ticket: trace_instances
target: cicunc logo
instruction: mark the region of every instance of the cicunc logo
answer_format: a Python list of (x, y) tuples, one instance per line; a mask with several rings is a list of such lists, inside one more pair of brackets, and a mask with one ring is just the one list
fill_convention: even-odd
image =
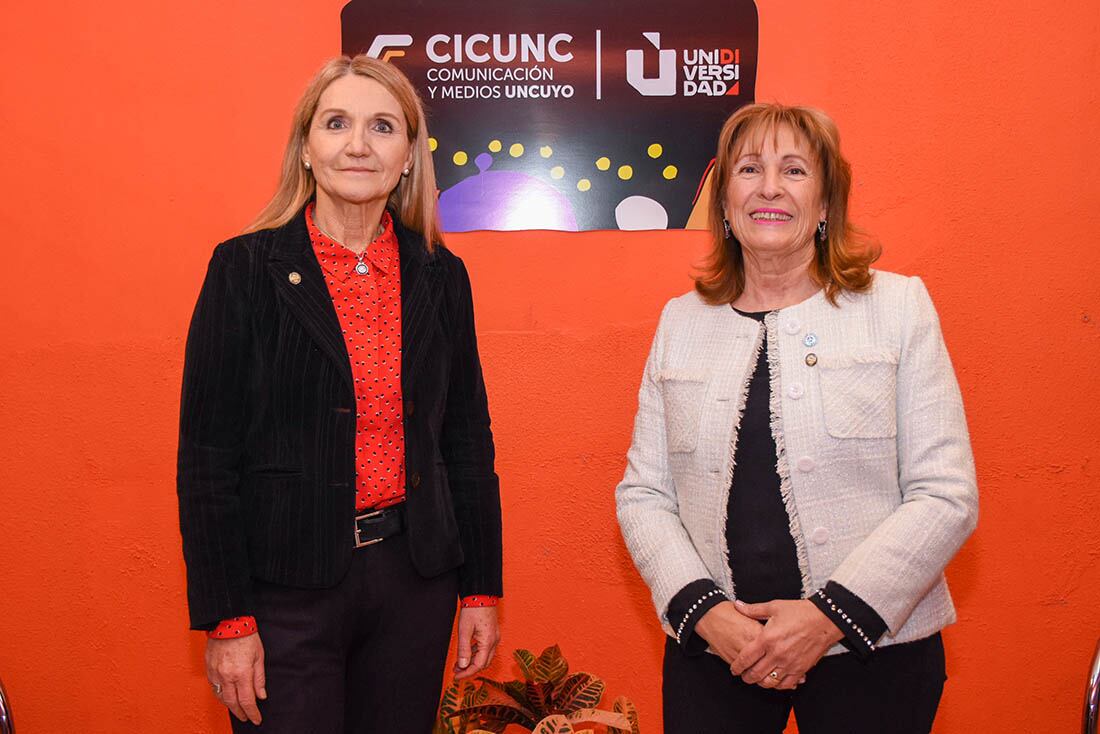
[(626, 54), (626, 74), (628, 83), (644, 96), (674, 96), (677, 92), (676, 67), (676, 51), (671, 49), (662, 50), (660, 44), (660, 32), (646, 32), (642, 34), (659, 52), (659, 72), (657, 78), (645, 78), (644, 71), (644, 49), (627, 49)]
[(376, 36), (366, 54), (373, 58), (379, 58), (383, 61), (388, 61), (392, 58), (404, 56), (406, 51), (398, 50), (412, 45), (413, 39), (411, 35), (403, 34), (383, 34)]

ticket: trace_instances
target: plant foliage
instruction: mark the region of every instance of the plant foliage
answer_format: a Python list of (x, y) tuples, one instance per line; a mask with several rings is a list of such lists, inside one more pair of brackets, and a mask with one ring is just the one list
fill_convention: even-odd
[(513, 654), (522, 676), (517, 680), (501, 681), (480, 677), (478, 685), (468, 681), (455, 682), (444, 692), (433, 734), (503, 734), (508, 727), (518, 727), (533, 734), (640, 734), (637, 711), (628, 698), (620, 696), (611, 711), (598, 708), (605, 689), (603, 681), (588, 672), (569, 673), (569, 665), (556, 644), (536, 656), (528, 650), (518, 649)]

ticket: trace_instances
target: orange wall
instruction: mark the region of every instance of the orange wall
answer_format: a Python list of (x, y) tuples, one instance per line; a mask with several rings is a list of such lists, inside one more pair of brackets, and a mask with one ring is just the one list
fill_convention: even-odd
[[(293, 99), (321, 59), (339, 49), (338, 0), (162, 3), (108, 0), (98, 3), (16, 3), (7, 8), (0, 40), (3, 258), (0, 429), (0, 673), (15, 704), (20, 734), (228, 731), (202, 677), (202, 638), (186, 631), (183, 572), (175, 518), (174, 453), (183, 335), (211, 247), (249, 220), (271, 190)], [(882, 267), (924, 277), (936, 301), (966, 399), (983, 496), (981, 526), (948, 571), (962, 622), (947, 632), (950, 680), (936, 732), (1068, 732), (1078, 725), (1086, 667), (1100, 626), (1100, 534), (1097, 529), (1100, 320), (1100, 155), (1095, 137), (1100, 129), (1100, 17), (1095, 0), (878, 3), (759, 0), (761, 21), (759, 99), (816, 104), (836, 116), (856, 172), (855, 215), (886, 244)], [(699, 233), (467, 234), (449, 239), (472, 271), (504, 493), (507, 601), (503, 608), (504, 650), (560, 642), (573, 665), (605, 676), (609, 695), (629, 694), (639, 704), (646, 733), (658, 732), (660, 633), (614, 524), (612, 492), (623, 468), (642, 361), (662, 302), (689, 287), (689, 265), (701, 250)]]

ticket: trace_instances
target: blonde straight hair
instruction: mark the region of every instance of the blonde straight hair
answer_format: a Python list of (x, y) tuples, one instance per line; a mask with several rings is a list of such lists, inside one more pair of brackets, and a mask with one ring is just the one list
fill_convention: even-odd
[(286, 225), (314, 196), (317, 186), (312, 172), (303, 165), (302, 154), (321, 95), (332, 82), (347, 75), (355, 74), (377, 81), (392, 94), (402, 108), (413, 155), (409, 176), (401, 178), (395, 190), (390, 194), (387, 206), (404, 226), (423, 235), (428, 252), (443, 241), (438, 221), (436, 184), (424, 111), (419, 95), (407, 77), (391, 64), (362, 54), (354, 57), (344, 56), (334, 58), (324, 64), (307, 86), (295, 109), (290, 136), (284, 153), (279, 183), (274, 195), (252, 223), (246, 228), (245, 233)]

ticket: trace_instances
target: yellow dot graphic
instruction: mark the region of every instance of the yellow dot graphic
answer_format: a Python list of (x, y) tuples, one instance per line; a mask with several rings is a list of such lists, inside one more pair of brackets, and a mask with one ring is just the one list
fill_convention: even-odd
[(678, 169), (672, 165), (667, 165), (663, 170), (662, 174), (665, 179), (670, 180), (674, 179), (678, 173)]
[(555, 179), (561, 179), (564, 175), (565, 172), (563, 166), (554, 166), (550, 171), (550, 176)]
[(647, 152), (650, 157), (654, 159), (658, 158), (662, 155), (663, 151), (663, 147), (658, 143), (654, 143), (648, 147)]
[(502, 144), (501, 141), (495, 139), (490, 141), (488, 145), (488, 150), (491, 152), (500, 152), (502, 148)]
[(464, 166), (468, 161), (468, 156), (466, 152), (462, 151), (458, 151), (453, 155), (453, 160), (454, 164), (460, 166)]
[(631, 166), (627, 165), (619, 166), (618, 172), (617, 172), (620, 179), (625, 180), (631, 179), (633, 175), (633, 171)]
[(583, 192), (588, 191), (591, 187), (591, 182), (586, 178), (581, 178), (577, 183), (577, 189)]
[(517, 143), (515, 143), (510, 146), (509, 150), (509, 154), (513, 157), (521, 157), (524, 153), (524, 145)]
[(602, 158), (597, 159), (595, 164), (598, 169), (602, 171), (606, 171), (611, 167), (611, 162), (609, 158), (605, 157), (600, 157)]
[(548, 158), (552, 156), (553, 152), (552, 148), (549, 146), (542, 146), (539, 151), (540, 155), (544, 158)]
[(434, 152), (438, 146), (438, 140), (433, 137), (429, 137), (428, 142), (430, 151)]

